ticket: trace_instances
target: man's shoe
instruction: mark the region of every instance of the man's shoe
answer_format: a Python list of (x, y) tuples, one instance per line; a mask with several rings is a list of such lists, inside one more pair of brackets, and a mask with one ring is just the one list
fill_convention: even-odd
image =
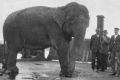
[(116, 75), (116, 72), (113, 73), (109, 75)]
[(0, 72), (0, 76), (2, 76), (4, 74)]
[(92, 71), (95, 71), (95, 69), (92, 69)]
[(96, 72), (99, 72), (99, 69), (97, 69)]
[(120, 75), (119, 74), (114, 75), (117, 77), (119, 77)]
[(104, 69), (99, 70), (103, 72), (106, 70)]

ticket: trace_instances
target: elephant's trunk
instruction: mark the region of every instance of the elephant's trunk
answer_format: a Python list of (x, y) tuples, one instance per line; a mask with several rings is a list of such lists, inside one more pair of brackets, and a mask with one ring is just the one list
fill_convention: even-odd
[[(86, 28), (79, 30), (77, 30), (75, 35), (74, 36), (74, 37), (71, 42), (70, 45), (69, 52), (69, 56), (68, 60), (69, 58), (68, 62), (69, 60), (69, 64), (70, 66), (69, 71), (74, 71), (75, 69), (75, 65), (76, 55), (79, 54), (80, 50), (81, 46), (82, 48), (82, 43), (83, 43), (86, 30)], [(78, 31), (80, 32), (77, 32)]]

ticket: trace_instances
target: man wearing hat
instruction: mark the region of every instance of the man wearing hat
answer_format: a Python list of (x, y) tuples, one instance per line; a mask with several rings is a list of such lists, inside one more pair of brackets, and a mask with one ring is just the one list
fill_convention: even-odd
[(97, 28), (96, 30), (96, 34), (92, 35), (91, 38), (90, 45), (90, 49), (92, 53), (92, 61), (91, 65), (92, 69), (93, 70), (97, 69), (97, 72), (100, 68), (100, 64), (101, 66), (100, 61), (100, 54), (99, 50), (100, 46), (100, 28)]
[(107, 30), (104, 30), (103, 33), (102, 37), (100, 39), (100, 50), (99, 48), (100, 52), (101, 57), (100, 55), (101, 59), (100, 58), (101, 62), (101, 66), (100, 67), (101, 71), (105, 71), (103, 70), (107, 69), (107, 62), (106, 58), (107, 60), (107, 55), (109, 47), (108, 48), (110, 39), (107, 35)]
[(109, 50), (111, 53), (111, 62), (112, 74), (111, 75), (119, 76), (120, 74), (120, 41), (119, 28), (114, 28), (114, 33), (116, 34), (112, 35), (110, 42), (109, 49)]

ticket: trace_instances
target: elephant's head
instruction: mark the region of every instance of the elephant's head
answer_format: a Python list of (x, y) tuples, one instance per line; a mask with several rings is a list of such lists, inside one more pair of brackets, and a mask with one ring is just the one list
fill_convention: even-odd
[(64, 32), (66, 36), (65, 36), (67, 40), (70, 40), (73, 36), (74, 38), (74, 43), (73, 41), (74, 47), (76, 47), (74, 46), (80, 47), (81, 44), (84, 39), (85, 34), (86, 30), (86, 29), (89, 25), (89, 13), (87, 8), (86, 7), (75, 2), (71, 2), (73, 3), (70, 3), (63, 7), (62, 8), (65, 14), (64, 22), (62, 26), (63, 32)]
[(62, 17), (64, 14), (64, 18), (59, 19), (58, 22), (61, 21), (60, 23), (63, 23), (60, 25), (65, 36), (67, 42), (70, 42), (73, 36), (74, 38), (72, 41), (72, 42), (69, 47), (68, 51), (69, 55), (68, 53), (68, 59), (66, 59), (70, 62), (69, 65), (69, 70), (71, 71), (75, 69), (75, 65), (74, 62), (76, 58), (76, 54), (79, 52), (80, 48), (82, 45), (86, 31), (86, 29), (89, 25), (89, 13), (87, 8), (86, 7), (75, 2), (71, 2), (73, 3), (70, 3), (63, 7), (61, 7), (61, 12), (63, 13)]

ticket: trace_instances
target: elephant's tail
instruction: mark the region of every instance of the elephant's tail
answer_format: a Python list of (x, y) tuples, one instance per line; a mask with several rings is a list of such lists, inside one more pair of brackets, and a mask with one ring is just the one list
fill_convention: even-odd
[(6, 56), (5, 52), (6, 54), (5, 46), (6, 48), (5, 40), (4, 38), (3, 49), (3, 58), (4, 60)]

